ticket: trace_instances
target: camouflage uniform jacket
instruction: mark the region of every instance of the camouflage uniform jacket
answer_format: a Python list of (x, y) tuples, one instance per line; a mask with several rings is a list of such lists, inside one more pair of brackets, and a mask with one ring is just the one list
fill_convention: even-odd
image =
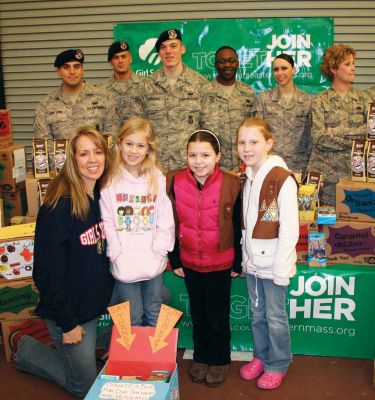
[(202, 109), (200, 119), (200, 127), (206, 129), (212, 130), (219, 137), (221, 145), (221, 166), (225, 169), (231, 170), (238, 169), (239, 163), (237, 148), (237, 130), (240, 123), (247, 117), (252, 115), (252, 110), (256, 96), (252, 88), (248, 85), (240, 81), (235, 81), (235, 86), (230, 96), (222, 90), (216, 80), (211, 82), (203, 88)]
[(153, 73), (151, 76), (143, 80), (140, 86), (140, 97), (139, 101), (142, 106), (144, 117), (150, 120), (155, 128), (156, 138), (161, 164), (168, 170), (177, 169), (183, 167), (186, 163), (186, 141), (189, 134), (199, 128), (199, 116), (201, 108), (201, 88), (208, 82), (205, 78), (195, 71), (184, 65), (182, 73), (172, 87), (171, 86), (162, 68)]
[(367, 88), (367, 93), (370, 98), (371, 103), (372, 102), (375, 102), (375, 86), (372, 87), (368, 89)]
[(351, 87), (344, 98), (332, 88), (321, 93), (314, 98), (312, 105), (312, 140), (313, 146), (308, 168), (310, 171), (320, 171), (324, 173), (324, 202), (327, 204), (335, 204), (335, 184), (341, 179), (350, 175), (350, 163), (352, 143), (352, 138), (365, 138), (368, 102), (368, 96), (364, 91), (357, 89)]
[(311, 151), (311, 106), (312, 98), (306, 93), (296, 88), (295, 93), (288, 103), (283, 101), (278, 87), (270, 90), (260, 93), (256, 100), (254, 111), (255, 116), (265, 119), (270, 125), (272, 129), (275, 141), (273, 148), (274, 152), (283, 158), (289, 169), (293, 171), (306, 170)]
[(119, 128), (119, 118), (116, 112), (114, 102), (108, 98), (108, 94), (104, 90), (97, 88), (91, 84), (85, 83), (83, 89), (78, 96), (74, 104), (70, 99), (68, 95), (64, 94), (62, 85), (44, 98), (37, 106), (35, 116), (34, 123), (35, 137), (41, 138), (45, 138), (51, 141), (56, 138), (67, 138), (71, 136), (75, 129), (85, 125), (96, 127), (101, 133), (105, 134), (116, 135)]
[(139, 90), (139, 85), (143, 78), (139, 75), (132, 72), (130, 78), (124, 81), (119, 81), (115, 80), (113, 76), (109, 78), (100, 84), (99, 87), (101, 87), (108, 91), (113, 98), (116, 108), (117, 113), (120, 118), (120, 127), (129, 117), (136, 115), (142, 115), (142, 109), (137, 101)]

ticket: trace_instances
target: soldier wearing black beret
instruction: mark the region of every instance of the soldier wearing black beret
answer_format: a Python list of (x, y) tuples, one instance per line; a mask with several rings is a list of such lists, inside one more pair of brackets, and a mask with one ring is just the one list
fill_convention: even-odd
[(86, 125), (97, 128), (101, 133), (115, 136), (119, 127), (119, 118), (116, 112), (113, 100), (109, 99), (106, 93), (89, 83), (84, 81), (84, 55), (82, 49), (68, 49), (58, 54), (55, 59), (54, 64), (56, 68), (56, 72), (61, 81), (60, 87), (54, 90), (43, 99), (36, 108), (34, 122), (35, 137), (40, 138), (47, 139), (51, 158), (51, 166), (55, 162), (52, 156), (53, 140), (63, 138), (69, 138), (77, 128)]
[(113, 70), (113, 75), (100, 84), (100, 87), (104, 88), (114, 100), (116, 107), (116, 111), (120, 118), (120, 124), (122, 125), (127, 118), (136, 115), (141, 115), (142, 111), (139, 105), (135, 100), (138, 95), (138, 87), (142, 79), (140, 75), (133, 73), (131, 66), (133, 59), (130, 50), (130, 46), (128, 42), (124, 40), (113, 42), (108, 49), (107, 59)]
[(186, 142), (188, 134), (199, 128), (199, 119), (201, 107), (202, 87), (209, 82), (200, 74), (183, 63), (183, 56), (186, 52), (186, 48), (182, 41), (182, 32), (178, 29), (172, 28), (161, 32), (155, 44), (155, 49), (158, 53), (157, 64), (161, 61), (161, 67), (145, 79), (141, 85), (139, 102), (142, 107), (143, 115), (153, 123), (156, 134), (156, 139), (159, 150), (160, 160), (165, 169), (170, 170), (184, 167), (186, 163), (185, 153), (180, 150), (186, 148)]

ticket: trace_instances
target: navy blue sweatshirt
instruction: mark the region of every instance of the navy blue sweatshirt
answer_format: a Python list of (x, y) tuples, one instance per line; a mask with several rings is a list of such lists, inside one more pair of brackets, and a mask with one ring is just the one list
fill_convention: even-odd
[(79, 324), (89, 321), (99, 316), (106, 311), (113, 289), (113, 278), (109, 270), (109, 262), (104, 248), (100, 249), (100, 238), (105, 239), (104, 228), (101, 220), (98, 197), (100, 192), (95, 192), (95, 200), (90, 199), (90, 211), (85, 221), (76, 218), (71, 215), (71, 198), (61, 198), (55, 208), (52, 210), (42, 206), (38, 214), (35, 235), (33, 277), (40, 294), (40, 301), (36, 310), (37, 314), (44, 318), (52, 319), (62, 328), (63, 332), (68, 332)]

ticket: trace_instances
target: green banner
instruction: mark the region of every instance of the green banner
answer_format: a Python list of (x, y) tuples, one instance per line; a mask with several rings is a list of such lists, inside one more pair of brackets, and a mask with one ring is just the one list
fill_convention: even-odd
[[(375, 268), (344, 265), (336, 265), (331, 267), (321, 268), (310, 268), (303, 266), (299, 266), (297, 275), (291, 281), (287, 306), (292, 340), (292, 352), (298, 354), (375, 359)], [(232, 351), (252, 351), (251, 316), (245, 279), (237, 278), (232, 282), (231, 309)], [(179, 348), (192, 348), (192, 327), (189, 306), (189, 301), (183, 279), (176, 276), (168, 270), (165, 275), (166, 286), (172, 291), (172, 299), (169, 305), (184, 312), (178, 326), (179, 330)]]
[(159, 34), (166, 29), (175, 28), (180, 29), (183, 35), (183, 41), (187, 48), (184, 58), (185, 63), (211, 80), (217, 75), (214, 66), (214, 55), (216, 50), (223, 45), (228, 45), (236, 49), (239, 59), (240, 65), (237, 78), (251, 85), (256, 92), (267, 90), (275, 85), (272, 70), (272, 61), (277, 54), (288, 53), (294, 58), (297, 71), (295, 79), (296, 86), (309, 93), (317, 93), (329, 87), (329, 82), (321, 75), (319, 67), (322, 59), (324, 49), (333, 44), (333, 18), (266, 18), (262, 19), (183, 20), (175, 21), (123, 23), (114, 26), (114, 40), (126, 40), (129, 44), (133, 59), (133, 71), (143, 76), (148, 76), (162, 65), (154, 46)]

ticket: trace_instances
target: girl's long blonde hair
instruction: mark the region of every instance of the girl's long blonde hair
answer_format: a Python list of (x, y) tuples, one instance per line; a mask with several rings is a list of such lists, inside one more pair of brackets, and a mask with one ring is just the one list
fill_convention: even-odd
[(162, 170), (157, 158), (157, 147), (155, 139), (155, 134), (151, 124), (147, 119), (135, 116), (128, 119), (121, 128), (116, 138), (115, 155), (116, 153), (116, 164), (117, 166), (121, 165), (125, 167), (125, 162), (120, 151), (119, 146), (124, 139), (133, 134), (140, 133), (144, 133), (148, 147), (146, 156), (140, 167), (139, 176), (146, 176), (148, 181), (148, 186), (149, 194), (156, 195), (158, 191), (158, 178), (157, 169)]
[(69, 141), (65, 164), (59, 174), (49, 183), (44, 202), (44, 205), (52, 209), (55, 208), (60, 198), (65, 197), (71, 197), (71, 215), (84, 221), (87, 218), (90, 206), (87, 194), (87, 189), (78, 169), (77, 163), (75, 157), (77, 149), (77, 142), (79, 138), (85, 136), (89, 138), (96, 146), (102, 150), (105, 156), (105, 164), (104, 171), (98, 182), (99, 184), (99, 189), (106, 185), (112, 172), (114, 165), (112, 156), (105, 140), (101, 133), (87, 125), (78, 129), (74, 134)]

